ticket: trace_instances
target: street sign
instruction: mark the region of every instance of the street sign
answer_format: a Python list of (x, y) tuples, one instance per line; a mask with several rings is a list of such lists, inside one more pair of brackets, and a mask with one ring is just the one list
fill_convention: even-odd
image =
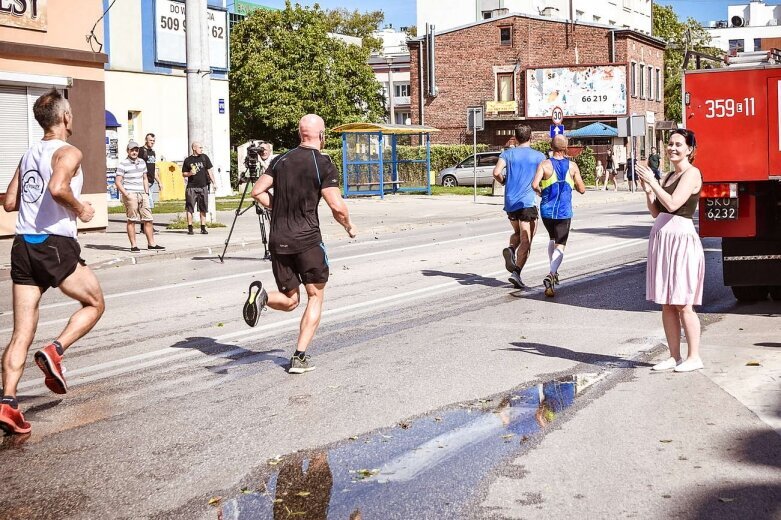
[(553, 108), (552, 113), (552, 121), (554, 125), (561, 125), (563, 121), (564, 115), (563, 111), (561, 107), (557, 106)]
[(630, 117), (621, 117), (617, 118), (617, 129), (619, 137), (624, 137), (645, 136), (646, 132), (646, 121), (645, 116), (639, 115), (633, 115)]
[(555, 124), (550, 126), (550, 137), (553, 138), (557, 135), (563, 135), (565, 131), (565, 129), (563, 125), (559, 125)]
[(219, 98), (218, 101), (218, 110), (219, 114), (225, 114), (225, 102), (224, 98)]
[(467, 112), (467, 131), (473, 131), (473, 129), (477, 131), (484, 131), (484, 116), (483, 107), (479, 106), (475, 107), (468, 107)]

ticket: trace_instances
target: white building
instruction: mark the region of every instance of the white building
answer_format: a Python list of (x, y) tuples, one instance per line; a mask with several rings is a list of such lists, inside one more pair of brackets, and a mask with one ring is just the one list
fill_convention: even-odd
[(407, 124), (411, 119), (410, 78), (409, 66), (410, 60), (409, 51), (406, 44), (407, 34), (401, 31), (396, 31), (390, 27), (374, 33), (374, 36), (382, 40), (383, 44), (382, 51), (371, 56), (369, 62), (373, 69), (377, 80), (382, 86), (389, 115), (389, 122), (396, 124)]
[[(173, 0), (116, 0), (104, 18), (104, 50), (109, 56), (105, 74), (105, 109), (112, 113), (121, 126), (117, 129), (119, 158), (124, 157), (126, 143), (132, 139), (143, 145), (146, 133), (154, 133), (156, 137), (155, 149), (158, 160), (181, 162), (192, 152), (188, 141), (187, 88), (185, 68), (184, 2)], [(208, 0), (210, 65), (212, 69), (210, 86), (212, 102), (202, 108), (211, 112), (212, 126), (212, 139), (211, 148), (204, 142), (205, 152), (213, 161), (218, 195), (227, 195), (231, 193), (229, 178), (230, 164), (228, 69), (228, 34), (226, 0)]]
[(546, 16), (556, 19), (573, 20), (599, 24), (619, 28), (630, 29), (650, 34), (652, 27), (651, 16), (652, 0), (450, 0), (446, 2), (439, 0), (417, 0), (417, 35), (425, 35), (425, 26), (433, 24), (440, 31), (469, 24), (501, 15), (512, 13)]
[[(746, 52), (762, 50), (762, 40), (775, 39), (781, 38), (781, 5), (768, 5), (762, 0), (753, 0), (749, 3), (728, 6), (726, 20), (711, 21), (707, 30), (712, 39), (710, 44), (727, 52)], [(771, 45), (766, 45), (765, 48), (781, 46), (776, 41)]]

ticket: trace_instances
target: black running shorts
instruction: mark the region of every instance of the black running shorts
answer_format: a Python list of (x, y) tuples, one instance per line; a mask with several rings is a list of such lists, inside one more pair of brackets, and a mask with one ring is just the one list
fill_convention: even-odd
[(196, 206), (199, 213), (208, 213), (208, 187), (187, 187), (185, 193), (185, 208), (187, 213), (195, 213)]
[(536, 206), (525, 208), (511, 212), (507, 213), (509, 220), (514, 221), (519, 221), (530, 222), (534, 221), (538, 219), (538, 210)]
[(50, 235), (44, 242), (37, 244), (26, 242), (23, 236), (17, 235), (14, 239), (11, 252), (11, 276), (13, 283), (20, 285), (31, 285), (41, 287), (44, 291), (50, 287), (56, 287), (76, 270), (78, 264), (86, 265), (85, 261), (80, 257), (80, 247), (78, 241), (72, 238), (55, 235)]
[(272, 270), (278, 289), (285, 294), (296, 289), (301, 283), (310, 284), (327, 283), (330, 273), (327, 254), (325, 247), (322, 243), (303, 252), (295, 254), (272, 254)]
[(560, 245), (566, 245), (570, 229), (571, 219), (549, 219), (543, 218), (542, 221), (549, 235), (550, 239), (554, 241), (555, 244)]

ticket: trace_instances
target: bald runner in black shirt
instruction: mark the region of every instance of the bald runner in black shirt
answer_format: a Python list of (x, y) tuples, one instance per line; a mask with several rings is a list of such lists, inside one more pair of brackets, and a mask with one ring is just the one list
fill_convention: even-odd
[[(356, 236), (356, 229), (351, 221), (338, 184), (338, 172), (329, 158), (321, 153), (325, 137), (325, 124), (319, 116), (311, 114), (302, 118), (299, 124), (300, 145), (287, 153), (275, 158), (253, 187), (252, 196), (259, 203), (272, 209), (269, 243), (272, 254), (272, 270), (279, 291), (268, 293), (262, 287), (256, 297), (261, 306), (267, 305), (273, 309), (290, 312), (300, 304), (300, 285), (304, 284), (308, 298), (306, 309), (303, 315), (296, 350), (291, 359), (289, 373), (303, 373), (315, 369), (310, 356), (305, 353), (319, 325), (325, 288), (330, 274), (326, 249), (322, 241), (317, 210), (321, 197), (331, 209), (334, 219), (342, 225), (351, 238)], [(273, 196), (268, 191), (273, 187)]]

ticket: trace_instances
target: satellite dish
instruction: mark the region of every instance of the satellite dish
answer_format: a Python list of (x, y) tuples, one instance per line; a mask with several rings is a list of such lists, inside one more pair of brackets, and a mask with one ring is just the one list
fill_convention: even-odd
[(740, 16), (735, 16), (731, 17), (731, 22), (733, 27), (743, 27), (745, 22), (744, 23), (744, 19)]

